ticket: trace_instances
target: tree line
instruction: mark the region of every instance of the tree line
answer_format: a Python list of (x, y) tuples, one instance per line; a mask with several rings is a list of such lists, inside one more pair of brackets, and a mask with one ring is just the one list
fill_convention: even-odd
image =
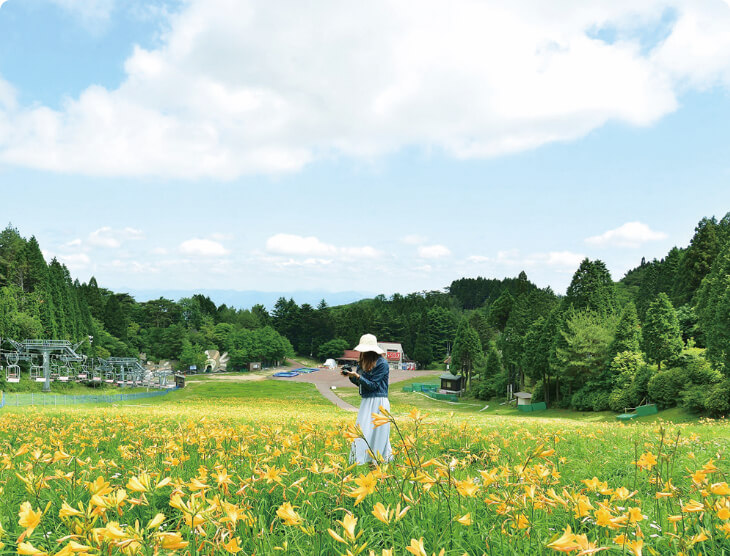
[(68, 269), (55, 258), (46, 263), (36, 238), (24, 239), (16, 229), (10, 225), (0, 233), (0, 337), (18, 340), (39, 338), (68, 340), (77, 342), (91, 336), (94, 342), (82, 344), (82, 353), (99, 357), (120, 356), (136, 357), (143, 353), (150, 361), (177, 360), (179, 369), (186, 369), (193, 365), (202, 370), (206, 361), (205, 350), (213, 349), (229, 353), (229, 366), (239, 368), (252, 361), (272, 362), (281, 361), (294, 353), (291, 343), (273, 328), (270, 315), (262, 305), (256, 305), (250, 309), (237, 309), (224, 305), (217, 306), (208, 296), (196, 295), (175, 301), (163, 298), (139, 303), (128, 293), (117, 293), (99, 286), (94, 276), (86, 284), (72, 279)]
[(16, 338), (46, 337), (76, 340), (93, 334), (95, 354), (135, 356), (144, 352), (149, 360), (177, 359), (181, 366), (203, 365), (205, 348), (227, 351), (234, 369), (250, 361), (276, 361), (295, 353), (325, 360), (355, 346), (362, 332), (374, 333), (380, 340), (401, 342), (406, 353), (423, 367), (441, 366), (450, 354), (453, 371), (464, 374), (470, 394), (483, 399), (506, 396), (507, 388), (531, 390), (535, 401), (582, 410), (622, 410), (651, 400), (665, 408), (676, 404), (716, 416), (730, 410), (730, 214), (721, 219), (702, 218), (688, 247), (674, 247), (661, 260), (644, 261), (615, 283), (602, 260), (582, 260), (564, 296), (533, 284), (523, 271), (514, 279), (460, 278), (442, 290), (380, 296), (341, 306), (298, 304), (292, 299), (279, 298), (270, 314), (262, 305), (239, 309), (216, 304), (206, 296), (196, 295), (175, 301), (163, 298), (142, 302), (99, 286), (93, 277), (87, 284), (72, 280), (66, 267), (54, 259), (46, 264), (35, 237), (25, 241), (11, 225), (0, 233), (0, 336)]

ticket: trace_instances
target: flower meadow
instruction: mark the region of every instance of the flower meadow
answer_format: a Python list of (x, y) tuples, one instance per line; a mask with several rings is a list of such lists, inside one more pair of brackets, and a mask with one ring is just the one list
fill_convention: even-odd
[(145, 406), (4, 410), (0, 417), (0, 554), (57, 555), (86, 554), (330, 554), (334, 555), (531, 554), (730, 554), (730, 487), (728, 483), (728, 424), (707, 420), (687, 425), (589, 423), (457, 414), (395, 404), (392, 414), (376, 416), (376, 424), (390, 423), (395, 460), (376, 466), (351, 466), (348, 461), (350, 442), (360, 434), (353, 424), (356, 417), (305, 397), (277, 396), (275, 387), (264, 397), (175, 397)]

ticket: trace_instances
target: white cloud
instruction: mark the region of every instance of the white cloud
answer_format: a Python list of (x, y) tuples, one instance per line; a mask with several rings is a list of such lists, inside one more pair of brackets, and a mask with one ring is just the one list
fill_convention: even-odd
[(546, 265), (571, 268), (577, 268), (582, 260), (585, 258), (585, 255), (571, 252), (569, 251), (561, 251), (557, 252), (549, 252), (545, 258)]
[[(87, 240), (89, 245), (96, 247), (115, 249), (120, 247), (124, 241), (131, 240), (139, 240), (144, 239), (143, 231), (129, 227), (120, 230), (116, 230), (107, 226), (105, 226), (90, 233)], [(78, 245), (81, 244), (80, 240), (73, 240), (79, 242)]]
[(382, 255), (380, 251), (370, 246), (340, 247), (323, 242), (314, 236), (304, 237), (299, 235), (279, 233), (267, 238), (266, 247), (267, 252), (277, 255), (282, 255), (304, 257), (310, 257), (318, 261), (335, 258), (348, 260), (359, 259), (369, 259), (376, 258)]
[(210, 240), (193, 238), (189, 240), (183, 241), (179, 246), (179, 251), (186, 255), (208, 257), (219, 257), (227, 255), (229, 252), (223, 245), (218, 242)]
[(313, 236), (306, 237), (290, 234), (279, 233), (268, 238), (266, 242), (266, 250), (271, 253), (286, 255), (315, 256), (332, 256), (338, 251), (335, 246), (321, 242), (319, 239)]
[(666, 238), (668, 234), (651, 230), (649, 226), (640, 222), (627, 222), (618, 228), (607, 231), (602, 234), (585, 239), (586, 243), (600, 247), (611, 246), (636, 248), (647, 242), (660, 240)]
[(91, 261), (88, 255), (81, 253), (76, 254), (72, 254), (58, 255), (58, 260), (63, 263), (70, 267), (77, 268), (82, 267), (88, 265)]
[(410, 234), (412, 235), (407, 235), (401, 238), (401, 242), (408, 245), (419, 245), (424, 243), (427, 241), (427, 237), (416, 234)]
[(437, 243), (436, 245), (424, 246), (420, 246), (417, 251), (420, 258), (425, 258), (429, 259), (442, 258), (450, 255), (451, 251), (446, 247)]
[(75, 239), (70, 241), (64, 244), (63, 243), (63, 247), (78, 247), (82, 245), (82, 241), (79, 237)]
[(155, 255), (166, 255), (168, 252), (168, 250), (164, 248), (158, 247), (157, 248), (153, 248), (151, 252)]
[(121, 246), (121, 241), (113, 234), (113, 230), (109, 227), (102, 227), (89, 234), (88, 241), (92, 246), (110, 248), (117, 248)]
[[(55, 110), (45, 106), (17, 106), (15, 94), (0, 86), (0, 162), (55, 171), (110, 176), (152, 175), (192, 179), (206, 177), (229, 179), (248, 173), (295, 172), (313, 160), (334, 155), (373, 157), (414, 145), (439, 149), (455, 157), (489, 157), (578, 138), (610, 121), (646, 126), (678, 108), (677, 95), (688, 89), (730, 84), (730, 5), (726, 2), (679, 0), (544, 2), (522, 0), (506, 3), (424, 0), (416, 4), (378, 0), (357, 4), (326, 0), (320, 3), (219, 0), (187, 0), (168, 20), (158, 48), (149, 50), (137, 46), (125, 63), (126, 77), (117, 89), (93, 85)], [(97, 17), (109, 12), (112, 0), (54, 0)], [(668, 11), (676, 15), (664, 40), (646, 45), (647, 29), (657, 28)], [(614, 29), (616, 41), (596, 39), (596, 29)]]
[(499, 266), (514, 267), (552, 267), (558, 269), (564, 268), (569, 269), (576, 268), (585, 257), (583, 254), (565, 251), (536, 252), (523, 255), (516, 249), (498, 251), (496, 258), (478, 255), (473, 255), (467, 258), (468, 262), (479, 264), (487, 262), (492, 262)]

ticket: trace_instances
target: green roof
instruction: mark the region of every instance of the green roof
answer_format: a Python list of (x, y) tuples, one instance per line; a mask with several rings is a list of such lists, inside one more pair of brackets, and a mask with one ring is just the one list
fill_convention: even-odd
[(445, 372), (444, 374), (440, 375), (440, 379), (455, 380), (462, 378), (461, 376), (455, 375), (450, 372)]

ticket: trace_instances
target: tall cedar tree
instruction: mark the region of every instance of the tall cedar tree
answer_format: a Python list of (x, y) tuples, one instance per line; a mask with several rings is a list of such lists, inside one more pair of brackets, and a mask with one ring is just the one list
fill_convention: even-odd
[(696, 310), (707, 348), (707, 356), (715, 365), (723, 370), (726, 375), (730, 377), (730, 277), (730, 241), (727, 241), (714, 263), (711, 271), (703, 281), (697, 296), (698, 301)]
[(656, 362), (660, 371), (662, 361), (672, 360), (681, 354), (683, 346), (679, 324), (676, 313), (667, 295), (662, 292), (657, 297), (649, 306), (642, 331), (644, 350), (649, 360)]
[(609, 350), (611, 361), (616, 354), (627, 351), (636, 353), (640, 352), (641, 333), (641, 329), (634, 303), (630, 301), (623, 308), (614, 339)]
[(565, 301), (567, 305), (572, 305), (576, 310), (589, 309), (605, 315), (613, 313), (617, 310), (617, 303), (615, 287), (611, 277), (603, 261), (598, 260), (590, 261), (587, 257), (581, 263), (574, 275), (566, 293)]
[(454, 346), (452, 354), (452, 364), (455, 369), (458, 369), (465, 378), (468, 388), (470, 385), (472, 372), (474, 368), (478, 363), (483, 355), (482, 348), (478, 335), (474, 329), (469, 325), (468, 321), (464, 317), (459, 324), (454, 342)]
[(701, 283), (703, 279), (709, 272), (720, 247), (718, 235), (718, 225), (716, 219), (712, 218), (704, 218), (700, 221), (695, 229), (695, 233), (679, 264), (673, 299), (677, 306), (690, 302)]

